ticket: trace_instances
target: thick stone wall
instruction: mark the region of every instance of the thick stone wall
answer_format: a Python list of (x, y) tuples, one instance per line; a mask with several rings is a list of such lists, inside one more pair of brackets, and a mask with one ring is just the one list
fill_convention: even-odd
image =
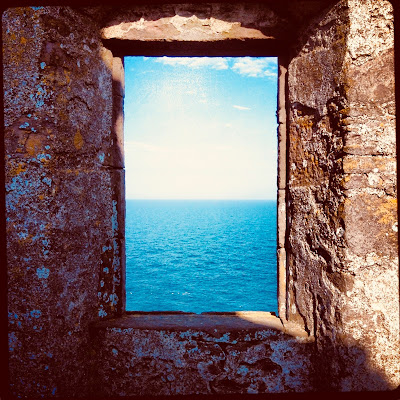
[[(338, 390), (383, 390), (398, 387), (399, 371), (399, 315), (395, 127), (393, 31), (393, 13), (390, 1), (361, 1), (352, 0), (339, 2), (326, 10), (302, 36), (288, 68), (289, 105), (288, 216), (288, 293), (286, 315), (289, 320), (303, 324), (306, 330), (315, 336), (321, 359), (315, 361), (325, 375), (318, 384), (322, 389), (330, 388)], [(331, 363), (326, 363), (326, 357), (331, 357)]]
[(11, 393), (26, 396), (74, 396), (87, 394), (88, 364), (90, 354), (88, 322), (121, 312), (121, 289), (122, 261), (120, 254), (123, 243), (123, 194), (120, 190), (124, 178), (120, 148), (112, 136), (112, 77), (113, 59), (111, 53), (102, 47), (97, 28), (90, 19), (65, 7), (32, 7), (7, 10), (3, 15), (3, 43), (6, 171), (6, 194), (10, 386)]
[[(395, 123), (392, 5), (388, 0), (344, 0), (336, 1), (297, 1), (284, 8), (273, 1), (262, 3), (159, 5), (122, 8), (114, 6), (73, 9), (68, 6), (12, 8), (3, 12), (3, 44), (5, 152), (10, 392), (19, 397), (158, 394), (297, 392), (319, 390), (389, 390), (400, 385), (399, 317)], [(123, 55), (155, 44), (173, 54), (229, 48), (242, 51), (268, 49), (281, 56), (279, 94), (279, 257), (280, 261), (279, 318), (267, 313), (205, 316), (181, 315), (124, 315), (124, 234), (123, 101), (124, 90)], [(105, 48), (103, 42), (116, 47), (118, 55)]]

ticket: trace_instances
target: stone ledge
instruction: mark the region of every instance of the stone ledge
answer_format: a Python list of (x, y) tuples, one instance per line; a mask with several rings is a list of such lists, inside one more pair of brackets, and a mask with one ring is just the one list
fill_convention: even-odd
[(213, 312), (200, 314), (180, 312), (128, 312), (119, 318), (108, 319), (97, 322), (92, 325), (92, 329), (96, 330), (117, 328), (122, 329), (147, 330), (155, 330), (182, 331), (193, 330), (213, 333), (222, 332), (271, 330), (277, 333), (283, 333), (301, 339), (303, 341), (313, 341), (313, 337), (309, 336), (307, 332), (301, 327), (295, 324), (286, 322), (282, 324), (282, 320), (272, 313), (256, 311), (244, 311), (242, 312)]

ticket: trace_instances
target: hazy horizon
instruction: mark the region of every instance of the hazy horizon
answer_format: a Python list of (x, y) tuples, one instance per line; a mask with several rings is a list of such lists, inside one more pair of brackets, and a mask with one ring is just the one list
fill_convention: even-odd
[(157, 198), (127, 198), (127, 197), (124, 199), (129, 200), (189, 200), (208, 201), (212, 201), (217, 200), (226, 201), (230, 200), (235, 201), (239, 200), (254, 201), (275, 201), (278, 199), (274, 198), (222, 198), (171, 198), (167, 198), (163, 197)]

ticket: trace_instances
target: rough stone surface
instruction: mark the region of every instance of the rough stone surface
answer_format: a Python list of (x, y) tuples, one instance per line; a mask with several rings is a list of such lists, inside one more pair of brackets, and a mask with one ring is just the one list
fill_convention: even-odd
[(283, 34), (287, 21), (270, 8), (260, 4), (251, 4), (239, 3), (229, 4), (209, 3), (196, 5), (190, 4), (173, 4), (158, 6), (142, 6), (130, 7), (116, 12), (108, 18), (102, 31), (103, 38), (108, 39), (151, 41), (215, 41), (230, 39), (258, 39), (275, 38)]
[[(154, 6), (71, 8), (66, 6), (10, 8), (3, 13), (3, 48), (6, 200), (10, 394), (22, 397), (81, 397), (95, 392), (97, 396), (142, 394), (249, 393), (331, 390), (390, 390), (400, 385), (397, 183), (393, 10), (389, 0), (341, 0), (328, 2), (315, 0), (290, 2), (236, 3), (159, 4)], [(279, 317), (248, 314), (210, 316), (176, 315), (124, 315), (124, 276), (123, 59), (104, 46), (108, 39), (155, 44), (172, 43), (177, 52), (197, 42), (218, 43), (262, 41), (262, 45), (275, 42), (288, 44), (282, 50), (278, 119), (280, 127), (279, 192)]]
[[(321, 389), (350, 390), (382, 390), (393, 389), (399, 385), (399, 314), (396, 175), (394, 94), (393, 19), (392, 6), (389, 1), (350, 1), (341, 1), (326, 9), (317, 21), (304, 32), (288, 68), (289, 102), (290, 114), (288, 176), (289, 191), (288, 210), (288, 268), (287, 319), (304, 324), (306, 330), (315, 336), (321, 359), (315, 359), (321, 373), (318, 385)], [(327, 356), (332, 360), (326, 364)]]
[(102, 365), (94, 381), (98, 396), (151, 395), (175, 395), (286, 392), (300, 392), (312, 390), (311, 370), (312, 340), (308, 337), (289, 327), (285, 328), (279, 319), (266, 313), (237, 313), (237, 315), (161, 315), (134, 315), (121, 320), (102, 323), (95, 327), (96, 363)]
[(112, 159), (118, 152), (111, 138), (112, 110), (112, 54), (102, 47), (98, 31), (90, 20), (66, 7), (33, 7), (10, 9), (3, 14), (3, 39), (6, 175), (6, 196), (10, 373), (10, 389), (13, 394), (28, 396), (73, 396), (87, 393), (87, 374), (90, 355), (88, 325), (89, 321), (121, 312), (121, 265), (120, 254), (123, 242), (120, 188), (124, 173)]
[[(368, 182), (362, 182), (354, 188), (345, 188), (344, 217), (346, 247), (344, 254), (346, 268), (354, 283), (341, 296), (341, 318), (344, 349), (340, 358), (346, 362), (342, 367), (344, 377), (337, 383), (340, 390), (359, 390), (363, 388), (396, 388), (399, 384), (399, 313), (397, 209), (396, 170), (396, 149), (394, 81), (394, 53), (393, 5), (388, 1), (370, 1), (356, 2), (352, 0), (348, 2), (350, 23), (347, 41), (346, 65), (347, 69), (349, 119), (344, 144), (346, 153), (350, 141), (351, 149), (350, 154), (355, 154), (352, 161), (359, 163), (357, 173), (367, 177)], [(354, 171), (347, 171), (344, 177), (352, 179)], [(354, 356), (354, 348), (361, 354)], [(363, 142), (357, 146), (359, 138)]]

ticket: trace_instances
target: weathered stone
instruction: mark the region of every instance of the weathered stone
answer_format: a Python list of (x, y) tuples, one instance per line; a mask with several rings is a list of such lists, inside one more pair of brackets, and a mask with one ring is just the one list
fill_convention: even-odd
[(203, 5), (196, 5), (174, 4), (157, 7), (152, 6), (129, 8), (123, 10), (115, 17), (107, 22), (102, 31), (103, 38), (108, 39), (136, 40), (145, 41), (211, 41), (235, 39), (243, 40), (248, 39), (256, 39), (275, 38), (284, 28), (285, 19), (276, 14), (272, 9), (258, 4), (235, 4), (228, 7), (224, 4), (212, 3)]
[[(112, 73), (108, 59), (92, 21), (67, 7), (9, 8), (3, 15), (4, 74), (7, 226), (8, 236), (7, 244), (9, 291), (10, 341), (16, 345), (10, 347), (10, 385), (12, 393), (27, 396), (71, 396), (88, 394), (87, 375), (90, 364), (88, 325), (91, 320), (119, 313), (122, 306), (120, 289), (122, 233), (118, 232), (116, 221), (122, 219), (122, 211), (114, 185), (123, 190), (121, 184), (116, 182), (114, 170), (106, 167), (106, 155), (112, 153), (114, 145), (110, 135), (112, 119)], [(108, 281), (101, 276), (107, 268), (112, 276)], [(105, 247), (110, 248), (104, 258)]]
[(353, 253), (360, 256), (372, 253), (382, 256), (388, 255), (392, 257), (397, 257), (397, 199), (386, 195), (380, 196), (374, 193), (370, 193), (362, 191), (358, 191), (346, 199), (345, 204), (344, 218), (345, 224), (345, 238), (348, 249)]
[[(288, 66), (290, 111), (288, 177), (289, 186), (288, 219), (288, 279), (287, 314), (289, 320), (303, 321), (307, 330), (314, 333), (321, 360), (314, 359), (321, 378), (318, 384), (321, 389), (333, 388), (337, 390), (382, 390), (395, 387), (398, 374), (393, 338), (398, 334), (398, 312), (384, 311), (379, 313), (380, 304), (386, 303), (398, 310), (398, 303), (392, 303), (393, 298), (398, 299), (398, 284), (392, 275), (398, 266), (396, 177), (394, 101), (393, 34), (392, 5), (387, 1), (378, 2), (350, 0), (337, 2), (305, 33), (307, 37)], [(378, 317), (385, 327), (377, 328), (376, 323)]]
[[(166, 314), (160, 316), (154, 315), (132, 315), (116, 322), (101, 323), (93, 328), (96, 335), (96, 362), (102, 365), (102, 369), (97, 369), (96, 381), (100, 383), (96, 387), (98, 396), (143, 395), (178, 395), (224, 393), (255, 393), (293, 391), (306, 391), (311, 389), (309, 377), (304, 368), (310, 370), (310, 359), (312, 352), (312, 341), (301, 333), (297, 337), (297, 330), (289, 325), (286, 327), (276, 318), (267, 313), (237, 313), (237, 315), (170, 315)], [(181, 324), (186, 324), (189, 319), (189, 325), (184, 328)]]
[(285, 246), (286, 234), (286, 200), (285, 195), (286, 197), (286, 191), (282, 189), (280, 189), (279, 191), (278, 189), (277, 212), (277, 223), (278, 227), (277, 236), (278, 240), (277, 241), (277, 247), (280, 248), (284, 248)]
[(278, 161), (277, 182), (278, 190), (285, 190), (287, 182), (287, 170), (286, 172), (287, 164), (287, 121), (286, 98), (286, 91), (287, 69), (286, 63), (284, 64), (283, 60), (280, 60), (279, 66), (278, 83), (278, 108), (277, 112), (278, 132)]
[(287, 316), (286, 315), (286, 293), (287, 289), (286, 270), (286, 259), (287, 257), (285, 248), (277, 248), (277, 257), (278, 269), (277, 273), (278, 283), (278, 288), (277, 292), (278, 296), (278, 314), (282, 320), (286, 320)]

